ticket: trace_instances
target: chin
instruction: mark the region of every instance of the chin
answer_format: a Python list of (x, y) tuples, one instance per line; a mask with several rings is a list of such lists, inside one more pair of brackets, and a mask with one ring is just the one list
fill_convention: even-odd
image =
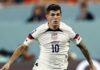
[(60, 26), (57, 24), (52, 25), (55, 27), (56, 27)]
[(58, 23), (54, 23), (54, 26), (58, 26), (59, 24)]
[(53, 23), (58, 25), (60, 23), (57, 22), (55, 22)]

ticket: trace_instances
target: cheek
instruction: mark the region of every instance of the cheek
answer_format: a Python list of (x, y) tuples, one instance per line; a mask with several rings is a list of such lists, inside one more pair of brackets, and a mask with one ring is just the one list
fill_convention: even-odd
[(59, 20), (61, 20), (61, 17), (59, 17)]
[(52, 17), (48, 17), (47, 20), (50, 22), (52, 22), (53, 18)]
[(61, 19), (61, 16), (58, 16), (59, 19)]
[(53, 20), (54, 19), (51, 15), (49, 18), (49, 20)]

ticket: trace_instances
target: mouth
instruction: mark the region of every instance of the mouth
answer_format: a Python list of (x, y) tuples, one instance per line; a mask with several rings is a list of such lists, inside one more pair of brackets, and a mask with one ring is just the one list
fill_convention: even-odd
[(57, 23), (59, 21), (54, 21), (54, 23)]

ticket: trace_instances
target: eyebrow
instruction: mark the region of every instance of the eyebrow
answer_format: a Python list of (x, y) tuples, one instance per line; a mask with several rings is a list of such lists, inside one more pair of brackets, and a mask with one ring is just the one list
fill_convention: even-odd
[(60, 13), (50, 13), (53, 14), (62, 14)]

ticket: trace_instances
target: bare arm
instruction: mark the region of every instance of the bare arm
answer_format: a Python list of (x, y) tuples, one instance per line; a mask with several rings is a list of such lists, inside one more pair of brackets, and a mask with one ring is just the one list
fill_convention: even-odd
[(23, 44), (22, 44), (17, 48), (16, 49), (13, 54), (9, 60), (0, 70), (9, 70), (10, 65), (21, 55), (24, 50), (28, 48), (29, 47)]
[(83, 42), (82, 40), (77, 46), (79, 47), (85, 57), (89, 64), (90, 68), (90, 70), (95, 70), (95, 68), (93, 64), (92, 60), (88, 51), (86, 47)]
[(22, 53), (24, 50), (28, 48), (29, 47), (23, 44), (22, 44), (17, 48), (16, 49), (11, 57), (8, 62), (8, 63), (12, 64)]
[(23, 44), (22, 44), (17, 48), (16, 49), (11, 57), (8, 62), (11, 64), (21, 55), (24, 50), (28, 48), (29, 47)]
[(88, 51), (86, 47), (83, 42), (82, 40), (77, 46), (79, 47), (85, 57), (91, 66), (93, 64), (92, 61), (92, 60)]

